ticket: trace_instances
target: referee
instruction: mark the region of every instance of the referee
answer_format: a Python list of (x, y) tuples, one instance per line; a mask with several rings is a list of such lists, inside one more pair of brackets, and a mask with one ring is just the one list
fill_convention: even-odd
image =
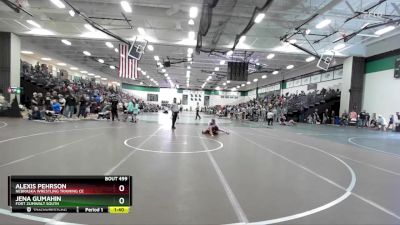
[(173, 99), (173, 104), (171, 105), (172, 117), (172, 129), (176, 129), (175, 125), (179, 112), (179, 107), (177, 103), (176, 102), (176, 98)]

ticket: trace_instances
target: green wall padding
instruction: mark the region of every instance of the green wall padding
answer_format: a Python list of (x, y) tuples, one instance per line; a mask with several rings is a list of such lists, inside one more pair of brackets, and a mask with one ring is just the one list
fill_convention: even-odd
[(386, 70), (393, 69), (394, 69), (395, 63), (395, 59), (399, 58), (400, 56), (400, 55), (396, 55), (398, 56), (393, 56), (385, 58), (367, 62), (366, 64), (366, 68), (365, 69), (366, 73), (372, 73)]

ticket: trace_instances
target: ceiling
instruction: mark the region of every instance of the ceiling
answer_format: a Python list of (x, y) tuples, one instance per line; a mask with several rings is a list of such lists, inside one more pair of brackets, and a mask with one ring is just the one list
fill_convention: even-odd
[[(363, 11), (378, 1), (374, 0), (338, 0), (292, 0), (288, 1), (276, 0), (264, 12), (266, 17), (259, 23), (254, 24), (246, 34), (246, 39), (238, 44), (232, 58), (222, 54), (232, 48), (236, 36), (244, 29), (251, 19), (255, 7), (264, 5), (267, 0), (220, 0), (213, 10), (209, 32), (201, 39), (204, 50), (214, 49), (214, 53), (193, 53), (193, 63), (186, 62), (188, 48), (195, 48), (197, 42), (188, 38), (188, 31), (198, 32), (203, 6), (203, 0), (128, 0), (132, 8), (132, 13), (124, 13), (133, 25), (131, 30), (121, 14), (122, 10), (119, 0), (68, 0), (69, 3), (94, 21), (126, 40), (131, 40), (137, 35), (149, 41), (154, 47), (154, 51), (147, 50), (139, 63), (139, 67), (146, 72), (146, 76), (140, 76), (139, 80), (120, 80), (123, 82), (156, 86), (147, 77), (153, 78), (162, 87), (170, 87), (169, 82), (157, 66), (154, 56), (158, 55), (163, 62), (168, 56), (172, 64), (166, 71), (174, 84), (186, 88), (187, 66), (191, 67), (189, 88), (200, 89), (211, 73), (211, 79), (204, 88), (213, 88), (217, 86), (231, 88), (242, 83), (233, 82), (225, 86), (227, 65), (220, 65), (220, 60), (240, 60), (245, 58), (250, 61), (250, 81), (257, 77), (261, 86), (275, 80), (272, 71), (279, 71), (279, 75), (293, 73), (298, 69), (306, 67), (315, 68), (317, 61), (309, 62), (304, 61), (311, 55), (280, 41), (283, 36), (293, 33), (295, 28), (303, 23), (314, 14), (319, 14), (314, 19), (304, 25), (301, 29), (311, 29), (310, 34), (305, 37), (301, 33), (290, 37), (297, 40), (296, 44), (319, 55), (329, 52), (338, 44), (333, 41), (343, 36), (358, 30), (367, 23), (372, 24), (386, 21), (376, 14), (388, 15), (395, 19), (399, 19), (400, 0), (388, 0), (370, 10), (375, 14), (363, 14), (345, 23), (346, 19), (353, 16), (355, 12)], [(89, 32), (82, 17), (76, 15), (72, 17), (68, 14), (69, 8), (60, 9), (49, 0), (28, 0), (29, 7), (25, 8), (32, 16), (22, 12), (16, 13), (4, 4), (0, 2), (0, 31), (13, 32), (21, 36), (23, 50), (32, 50), (33, 45), (44, 56), (48, 54), (68, 62), (68, 66), (83, 65), (93, 73), (114, 79), (117, 77), (117, 70), (110, 69), (109, 65), (118, 65), (118, 53), (105, 45), (105, 41), (109, 41), (117, 48), (119, 41), (99, 32)], [(378, 28), (365, 31), (348, 41), (345, 47), (336, 53), (340, 63), (344, 56), (365, 56), (365, 50), (376, 37), (364, 36), (373, 34)], [(193, 26), (188, 24), (190, 7), (197, 7), (199, 11)], [(46, 35), (35, 33), (35, 27), (26, 21), (33, 20), (50, 33)], [(315, 29), (316, 24), (328, 18), (333, 22), (323, 29)], [(396, 29), (380, 37), (381, 42), (387, 36), (398, 34), (399, 30), (396, 23)], [(308, 42), (312, 43), (334, 31), (339, 31), (333, 35), (311, 46)], [(69, 46), (62, 43), (61, 39), (68, 39), (73, 44)], [(255, 83), (238, 89), (245, 90), (254, 88)], [(273, 52), (276, 56), (270, 60), (265, 57)], [(146, 33), (138, 33), (138, 27), (142, 27)], [(91, 53), (90, 57), (82, 54), (85, 50)], [(294, 65), (294, 69), (287, 70), (286, 65)], [(104, 64), (97, 62), (99, 58), (104, 59)], [(261, 79), (261, 75), (268, 75), (267, 79)], [(352, 12), (347, 3), (356, 11)], [(219, 67), (219, 71), (215, 71), (215, 67)]]

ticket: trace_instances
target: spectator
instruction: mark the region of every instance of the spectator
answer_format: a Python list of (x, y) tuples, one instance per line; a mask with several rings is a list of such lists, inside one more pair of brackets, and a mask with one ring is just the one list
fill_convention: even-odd
[(268, 112), (266, 116), (267, 116), (268, 125), (273, 126), (274, 116), (275, 115), (271, 110), (269, 111)]
[(74, 97), (69, 93), (66, 98), (66, 104), (65, 102), (66, 106), (65, 114), (64, 116), (68, 118), (72, 118), (72, 116), (74, 113), (75, 108), (76, 104), (76, 100), (75, 97)]
[(386, 120), (382, 115), (378, 115), (377, 124), (378, 129), (380, 130), (383, 129), (381, 130), (386, 131), (386, 129), (387, 125), (388, 125)]

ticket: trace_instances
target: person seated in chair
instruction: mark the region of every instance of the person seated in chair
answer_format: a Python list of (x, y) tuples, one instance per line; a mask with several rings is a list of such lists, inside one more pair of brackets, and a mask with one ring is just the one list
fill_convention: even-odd
[(228, 134), (230, 133), (226, 131), (219, 128), (219, 127), (216, 123), (215, 119), (211, 119), (211, 120), (208, 124), (208, 128), (202, 131), (203, 134), (210, 134), (212, 136), (217, 135), (219, 131), (220, 131), (226, 134)]
[(53, 121), (58, 118), (59, 115), (61, 115), (61, 105), (57, 100), (53, 99), (51, 104), (52, 110), (46, 110), (45, 112), (46, 120), (51, 121)]

